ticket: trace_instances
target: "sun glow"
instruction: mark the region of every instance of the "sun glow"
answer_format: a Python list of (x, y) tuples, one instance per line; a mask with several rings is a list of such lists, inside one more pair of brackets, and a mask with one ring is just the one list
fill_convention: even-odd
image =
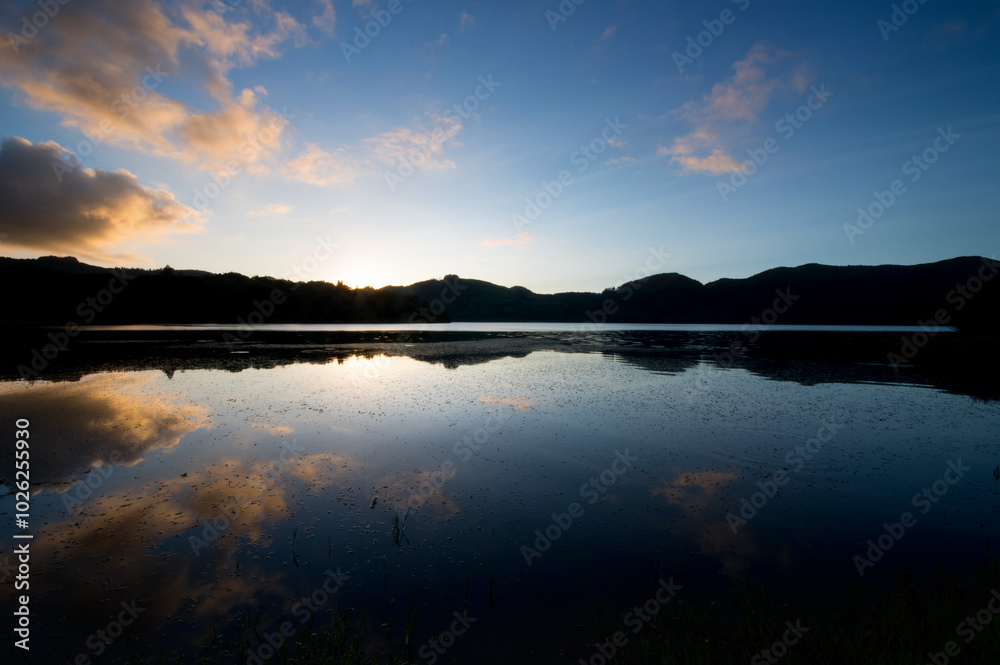
[(336, 266), (326, 275), (321, 278), (332, 283), (342, 282), (346, 285), (353, 288), (363, 288), (369, 286), (377, 289), (387, 285), (389, 283), (369, 267), (347, 264)]

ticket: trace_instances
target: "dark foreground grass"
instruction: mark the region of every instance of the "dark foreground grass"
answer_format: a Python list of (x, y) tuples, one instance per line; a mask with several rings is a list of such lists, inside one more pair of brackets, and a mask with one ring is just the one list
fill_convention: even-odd
[[(746, 663), (882, 665), (908, 663), (913, 665), (957, 663), (971, 665), (1000, 662), (1000, 566), (992, 555), (955, 573), (942, 569), (928, 576), (919, 576), (906, 567), (891, 579), (875, 582), (860, 578), (820, 597), (801, 597), (801, 590), (789, 589), (780, 595), (747, 581), (734, 584), (721, 602), (690, 602), (681, 591), (655, 618), (635, 634), (620, 621), (606, 626), (608, 639), (622, 630), (630, 641), (609, 660), (617, 664), (695, 665)], [(597, 646), (584, 662), (600, 665)]]
[[(818, 594), (815, 589), (765, 587), (748, 579), (733, 583), (723, 594), (701, 600), (687, 590), (698, 587), (694, 581), (677, 580), (686, 587), (640, 628), (621, 608), (605, 607), (595, 613), (591, 640), (552, 658), (550, 662), (599, 665), (707, 665), (741, 663), (758, 664), (861, 665), (974, 665), (1000, 662), (1000, 565), (992, 554), (955, 572), (943, 569), (922, 575), (907, 567), (879, 581), (859, 578)], [(411, 604), (404, 625), (395, 627), (385, 620), (371, 626), (366, 615), (353, 616), (339, 609), (322, 625), (308, 624), (276, 652), (270, 653), (253, 617), (245, 617), (236, 636), (207, 635), (197, 654), (187, 653), (181, 658), (155, 654), (133, 642), (127, 663), (267, 663), (275, 665), (392, 665), (423, 662), (408, 644), (417, 616)], [(510, 663), (533, 662), (511, 655)], [(651, 586), (650, 599), (659, 585)]]

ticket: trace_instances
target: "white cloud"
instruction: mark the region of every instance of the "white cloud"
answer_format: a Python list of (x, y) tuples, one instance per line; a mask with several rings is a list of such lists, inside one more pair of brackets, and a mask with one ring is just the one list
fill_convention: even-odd
[(280, 204), (268, 204), (265, 208), (247, 213), (250, 216), (278, 215), (285, 214), (294, 210), (291, 206)]
[(526, 232), (512, 237), (502, 237), (483, 240), (481, 244), (486, 247), (509, 246), (514, 246), (521, 249), (527, 248), (534, 243), (534, 238)]
[(414, 127), (401, 127), (364, 139), (355, 145), (345, 146), (329, 151), (314, 143), (306, 144), (305, 149), (285, 166), (285, 176), (289, 179), (320, 186), (348, 184), (363, 176), (381, 175), (382, 170), (408, 164), (416, 169), (439, 170), (455, 169), (455, 163), (444, 156), (446, 145), (458, 143), (454, 140), (463, 127), (457, 118), (432, 115), (430, 128), (417, 123)]
[(475, 25), (477, 21), (471, 14), (464, 10), (462, 10), (459, 16), (459, 26), (460, 32), (464, 32), (466, 29)]

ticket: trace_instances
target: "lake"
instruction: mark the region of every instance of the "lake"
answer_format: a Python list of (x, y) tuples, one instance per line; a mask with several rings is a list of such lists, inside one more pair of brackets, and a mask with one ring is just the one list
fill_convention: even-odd
[[(624, 611), (649, 598), (650, 581), (675, 579), (677, 599), (721, 599), (729, 582), (748, 576), (779, 589), (794, 581), (812, 593), (889, 576), (906, 562), (927, 569), (979, 556), (1000, 536), (998, 403), (921, 369), (899, 370), (864, 353), (849, 361), (826, 357), (835, 340), (894, 337), (918, 329), (775, 330), (817, 356), (791, 358), (751, 352), (728, 361), (717, 352), (748, 341), (738, 326), (613, 326), (594, 331), (577, 326), (462, 324), (444, 330), (389, 327), (280, 327), (260, 331), (234, 348), (211, 326), (93, 328), (37, 380), (0, 382), (2, 422), (31, 421), (31, 617), (36, 635), (53, 636), (32, 646), (54, 664), (97, 653), (115, 663), (136, 639), (166, 653), (193, 653), (209, 633), (236, 635), (251, 614), (260, 635), (280, 635), (281, 624), (323, 620), (338, 606), (373, 628), (390, 623), (398, 634), (417, 610), (410, 644), (418, 662), (578, 662), (603, 641), (597, 614)], [(2, 517), (13, 524), (13, 447), (4, 449)], [(14, 540), (0, 555), (10, 578)], [(14, 591), (9, 583), (0, 588), (5, 607), (13, 604)], [(875, 561), (868, 542), (890, 544)]]

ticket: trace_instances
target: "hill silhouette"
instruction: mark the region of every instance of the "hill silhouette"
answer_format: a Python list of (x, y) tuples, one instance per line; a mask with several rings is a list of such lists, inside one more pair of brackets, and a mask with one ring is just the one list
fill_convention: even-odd
[(71, 322), (81, 325), (180, 323), (256, 324), (263, 323), (383, 323), (404, 321), (423, 304), (415, 296), (367, 288), (357, 289), (321, 281), (297, 282), (269, 277), (249, 277), (236, 273), (215, 274), (201, 271), (177, 270), (168, 267), (156, 270), (110, 269), (83, 264), (72, 258), (43, 257), (35, 260), (0, 259), (0, 279), (9, 287), (0, 321), (33, 325), (64, 325)]
[[(0, 321), (12, 323), (62, 325), (72, 320), (78, 324), (175, 323), (234, 323), (256, 317), (251, 323), (529, 322), (616, 323), (751, 323), (855, 325), (914, 325), (931, 322), (938, 313), (946, 323), (970, 332), (1000, 331), (1000, 288), (994, 283), (998, 264), (981, 257), (963, 257), (921, 265), (835, 266), (816, 264), (775, 268), (744, 279), (722, 279), (704, 284), (678, 273), (659, 274), (594, 293), (578, 292), (539, 294), (520, 286), (508, 287), (452, 275), (404, 286), (351, 288), (341, 283), (291, 281), (269, 277), (165, 268), (153, 270), (103, 268), (82, 263), (71, 257), (44, 257), (37, 259), (0, 259), (0, 277), (9, 287)], [(121, 293), (108, 292), (110, 283)]]
[[(776, 320), (763, 319), (765, 323), (827, 325), (913, 325), (931, 320), (940, 309), (948, 315), (948, 325), (959, 325), (968, 330), (998, 330), (1000, 286), (994, 284), (993, 262), (981, 257), (961, 257), (934, 263), (909, 266), (832, 266), (817, 264), (775, 268), (744, 279), (721, 279), (705, 284), (676, 273), (660, 274), (595, 293), (537, 294), (522, 287), (504, 287), (476, 280), (465, 280), (452, 275), (442, 280), (430, 280), (407, 286), (393, 286), (384, 288), (417, 296), (430, 302), (448, 292), (448, 284), (457, 282), (465, 289), (446, 308), (453, 321), (482, 321), (654, 323), (715, 323), (742, 324), (758, 320), (773, 308)], [(982, 287), (975, 293), (971, 293), (970, 279), (973, 287)], [(969, 288), (967, 298), (958, 290)]]

